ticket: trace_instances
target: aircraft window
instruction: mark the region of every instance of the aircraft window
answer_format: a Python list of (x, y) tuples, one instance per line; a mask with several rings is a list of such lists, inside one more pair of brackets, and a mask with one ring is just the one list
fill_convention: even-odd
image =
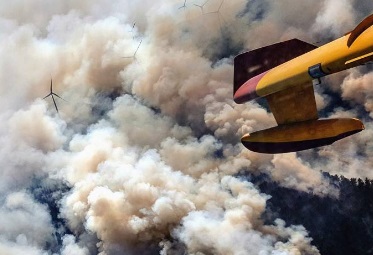
[(311, 77), (315, 79), (320, 78), (326, 75), (326, 73), (324, 73), (321, 67), (321, 66), (320, 62), (319, 64), (309, 67), (308, 72)]

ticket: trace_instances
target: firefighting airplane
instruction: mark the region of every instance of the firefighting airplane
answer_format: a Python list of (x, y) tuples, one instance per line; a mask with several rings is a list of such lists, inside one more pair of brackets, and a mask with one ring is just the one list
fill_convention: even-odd
[(244, 146), (250, 150), (261, 153), (283, 153), (303, 150), (331, 144), (336, 141), (361, 131), (365, 128), (363, 123), (355, 118), (318, 119), (316, 104), (313, 86), (321, 83), (320, 79), (324, 76), (364, 64), (373, 60), (373, 14), (366, 18), (353, 30), (341, 38), (319, 47), (296, 39), (278, 43), (240, 54), (234, 58), (234, 101), (240, 104), (259, 97), (265, 97), (276, 120), (278, 126), (244, 135), (241, 139)]

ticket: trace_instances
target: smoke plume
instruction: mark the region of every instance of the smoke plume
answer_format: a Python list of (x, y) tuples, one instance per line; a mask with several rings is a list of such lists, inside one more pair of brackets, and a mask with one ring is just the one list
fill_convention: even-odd
[[(249, 152), (240, 143), (240, 135), (276, 125), (272, 114), (255, 101), (239, 106), (232, 101), (233, 57), (241, 52), (295, 37), (306, 40), (335, 38), (352, 29), (372, 5), (370, 1), (359, 1), (365, 8), (355, 7), (357, 1), (348, 0), (340, 1), (325, 0), (318, 3), (307, 1), (220, 1), (216, 0), (198, 1), (154, 1), (73, 1), (19, 0), (0, 4), (1, 59), (0, 86), (1, 151), (0, 159), (0, 254), (104, 254), (319, 254), (305, 228), (286, 224), (282, 219), (266, 223), (262, 218), (269, 196), (263, 193), (253, 184), (237, 176), (239, 172), (264, 173), (282, 186), (323, 196), (338, 197), (338, 190), (321, 175), (320, 170), (352, 177), (373, 177), (368, 171), (372, 163), (372, 126), (367, 122), (365, 132), (327, 147), (306, 152), (273, 156)], [(372, 76), (369, 70), (361, 68), (332, 77), (324, 85), (367, 112), (372, 117), (372, 90), (369, 86)], [(331, 98), (324, 89), (316, 89), (319, 109), (330, 109)], [(360, 115), (357, 111), (332, 107), (327, 116)], [(57, 114), (51, 98), (41, 99), (48, 94), (52, 78), (54, 92), (65, 100), (55, 97), (59, 110)], [(41, 202), (40, 193), (49, 203)]]

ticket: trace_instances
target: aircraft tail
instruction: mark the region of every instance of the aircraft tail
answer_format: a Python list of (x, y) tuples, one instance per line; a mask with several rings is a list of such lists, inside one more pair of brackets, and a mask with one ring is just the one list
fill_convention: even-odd
[(257, 49), (237, 55), (234, 60), (234, 93), (248, 80), (279, 65), (284, 63), (292, 59), (308, 52), (318, 47), (298, 39), (293, 39), (291, 40), (285, 41)]

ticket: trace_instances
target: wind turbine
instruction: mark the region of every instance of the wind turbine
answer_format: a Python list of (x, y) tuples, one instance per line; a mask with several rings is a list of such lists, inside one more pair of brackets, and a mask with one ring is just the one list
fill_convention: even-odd
[(52, 80), (51, 78), (50, 89), (50, 93), (43, 98), (44, 99), (50, 96), (51, 96), (57, 112), (58, 114), (58, 108), (54, 98), (54, 96), (56, 96), (61, 99), (65, 101), (67, 100), (65, 100), (55, 93), (53, 91), (53, 87)]
[(184, 0), (184, 2), (183, 6), (182, 6), (177, 9), (181, 9), (184, 8), (185, 10), (186, 6), (186, 1), (188, 0)]
[(207, 0), (201, 5), (193, 4), (196, 6), (200, 8), (203, 15), (204, 13), (205, 15), (204, 9), (203, 9), (205, 5), (210, 1), (208, 0)]
[(136, 60), (136, 56), (137, 52), (139, 49), (141, 45), (142, 41), (142, 39), (141, 39), (138, 46), (137, 47), (137, 48), (134, 53), (133, 56), (129, 56), (123, 57), (121, 58), (134, 58), (132, 59)]
[[(224, 18), (220, 12), (220, 10), (224, 2), (224, 0), (222, 0), (219, 6), (219, 8), (215, 11), (204, 13), (202, 13), (206, 15), (209, 14), (217, 14), (219, 22), (220, 28), (222, 31), (222, 23), (226, 23), (224, 19)], [(207, 0), (206, 4), (208, 2)]]

